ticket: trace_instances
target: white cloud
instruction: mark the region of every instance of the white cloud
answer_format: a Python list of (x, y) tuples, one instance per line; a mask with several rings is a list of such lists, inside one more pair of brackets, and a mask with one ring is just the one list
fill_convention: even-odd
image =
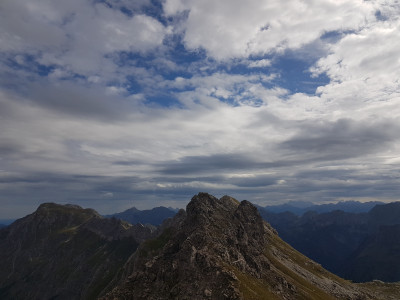
[(376, 19), (361, 30), (347, 35), (334, 44), (330, 45), (329, 55), (320, 59), (312, 70), (315, 74), (326, 73), (331, 79), (331, 83), (323, 87), (319, 87), (317, 91), (327, 111), (332, 118), (349, 117), (354, 119), (365, 118), (378, 119), (389, 118), (400, 115), (399, 103), (400, 95), (400, 54), (398, 50), (400, 46), (400, 21), (399, 14), (395, 14), (392, 6), (381, 7), (384, 20)]
[(1, 3), (0, 18), (0, 51), (7, 53), (30, 53), (35, 55), (38, 62), (45, 65), (57, 65), (66, 69), (70, 72), (86, 75), (103, 72), (103, 76), (116, 71), (116, 67), (110, 59), (105, 58), (105, 55), (118, 51), (125, 51), (142, 52), (151, 50), (162, 45), (163, 39), (170, 30), (162, 25), (159, 21), (149, 16), (141, 14), (136, 14), (130, 17), (117, 10), (100, 3), (94, 4), (88, 1), (53, 1), (45, 0), (30, 2), (18, 0), (14, 1), (6, 0)]
[[(390, 23), (377, 23), (372, 26), (357, 33), (348, 35), (336, 44), (331, 47), (331, 54), (319, 60), (316, 70), (319, 72), (326, 72), (331, 79), (336, 83), (341, 83), (348, 84), (354, 81), (364, 83), (368, 93), (375, 89), (387, 88), (391, 86), (395, 88), (399, 86), (398, 80), (400, 73), (400, 54), (398, 50), (400, 46), (400, 21)], [(370, 94), (370, 96), (375, 97), (376, 93)], [(324, 87), (319, 90), (324, 92)]]
[[(209, 75), (197, 75), (187, 79), (179, 77), (172, 81), (167, 81), (163, 83), (168, 87), (182, 90), (182, 92), (177, 92), (176, 95), (182, 103), (189, 107), (194, 104), (201, 103), (209, 107), (217, 107), (221, 104), (219, 100), (226, 101), (232, 105), (261, 105), (275, 100), (288, 92), (283, 89), (267, 89), (262, 86), (275, 78), (274, 74), (268, 76), (260, 74), (235, 75), (222, 72), (216, 72)], [(193, 91), (188, 92), (188, 89)]]
[(260, 60), (250, 61), (248, 65), (251, 68), (259, 68), (271, 66), (271, 60), (267, 59), (262, 59)]
[[(147, 108), (132, 104), (127, 116), (118, 119), (118, 122), (87, 118), (85, 115), (73, 117), (68, 114), (62, 114), (60, 110), (49, 110), (45, 107), (32, 105), (29, 99), (18, 99), (8, 93), (3, 93), (0, 97), (4, 115), (7, 119), (8, 126), (0, 133), (2, 141), (18, 145), (19, 151), (15, 153), (15, 160), (11, 161), (14, 171), (27, 170), (31, 171), (73, 173), (95, 175), (102, 169), (109, 175), (127, 175), (133, 172), (132, 167), (121, 165), (111, 165), (115, 160), (140, 161), (134, 172), (137, 176), (147, 176), (155, 163), (167, 161), (195, 155), (211, 155), (222, 152), (227, 153), (245, 152), (262, 153), (270, 140), (285, 139), (284, 131), (276, 132), (272, 125), (264, 119), (263, 126), (256, 129), (252, 126), (253, 122), (260, 117), (258, 108), (246, 106), (233, 107), (214, 100), (215, 104), (210, 107), (201, 104), (192, 106), (191, 109), (177, 109)], [(77, 89), (67, 84), (66, 89), (75, 90), (83, 95), (75, 94), (75, 98), (90, 96), (96, 99), (95, 95), (102, 95), (100, 90), (98, 94), (90, 95), (82, 89)], [(121, 101), (116, 95), (113, 102)], [(95, 108), (95, 102), (88, 106)], [(111, 101), (113, 97), (108, 97), (106, 101)], [(28, 131), (25, 124), (29, 124)], [(257, 138), (263, 135), (262, 139)]]
[(164, 9), (167, 15), (172, 16), (188, 10), (188, 16), (182, 25), (184, 33), (184, 41), (188, 49), (204, 48), (210, 56), (220, 60), (237, 57), (244, 57), (254, 54), (261, 54), (298, 48), (319, 38), (323, 33), (331, 31), (358, 30), (363, 27), (368, 20), (374, 17), (373, 5), (369, 2), (359, 0), (329, 1), (301, 1), (297, 0), (285, 1), (265, 1), (261, 0), (239, 1), (225, 0), (217, 1), (207, 0), (203, 1), (187, 0), (167, 0), (164, 5)]

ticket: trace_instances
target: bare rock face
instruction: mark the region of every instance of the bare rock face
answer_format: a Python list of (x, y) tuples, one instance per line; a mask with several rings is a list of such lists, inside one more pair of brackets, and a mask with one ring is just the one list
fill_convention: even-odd
[(231, 197), (225, 196), (219, 199), (205, 193), (200, 193), (192, 198), (187, 207), (186, 214), (181, 213), (173, 220), (174, 226), (168, 228), (156, 239), (144, 242), (125, 267), (125, 275), (113, 290), (102, 299), (369, 299), (368, 295), (353, 285), (331, 274), (284, 243), (267, 223), (263, 221), (256, 208), (248, 201), (239, 202)]

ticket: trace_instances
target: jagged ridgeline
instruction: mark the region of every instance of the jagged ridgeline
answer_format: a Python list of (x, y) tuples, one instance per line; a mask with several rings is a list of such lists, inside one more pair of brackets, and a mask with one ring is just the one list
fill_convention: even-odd
[(155, 231), (141, 225), (133, 225), (113, 219), (104, 219), (92, 210), (87, 210), (74, 206), (63, 206), (52, 204), (42, 205), (35, 213), (17, 221), (9, 227), (0, 230), (1, 269), (0, 274), (0, 299), (222, 299), (400, 299), (399, 285), (379, 283), (353, 284), (330, 273), (283, 242), (272, 227), (261, 218), (255, 206), (247, 201), (240, 202), (228, 196), (218, 199), (206, 193), (201, 193), (193, 197), (186, 210), (182, 210), (173, 218), (167, 220)]

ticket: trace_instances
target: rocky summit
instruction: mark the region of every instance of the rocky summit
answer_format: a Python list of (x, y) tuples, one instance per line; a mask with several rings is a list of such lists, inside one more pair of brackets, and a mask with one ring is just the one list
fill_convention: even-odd
[(254, 205), (247, 201), (240, 202), (228, 196), (218, 199), (206, 193), (200, 193), (192, 198), (185, 213), (181, 213), (176, 216), (172, 225), (158, 238), (143, 243), (125, 267), (124, 275), (113, 290), (102, 299), (376, 299), (376, 295), (363, 287), (355, 285), (330, 273), (292, 248), (279, 238), (275, 230), (262, 219)]

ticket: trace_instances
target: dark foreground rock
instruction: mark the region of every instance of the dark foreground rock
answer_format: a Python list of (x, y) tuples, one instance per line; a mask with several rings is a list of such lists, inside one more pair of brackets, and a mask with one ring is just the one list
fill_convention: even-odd
[(0, 299), (95, 299), (105, 290), (132, 253), (136, 250), (141, 241), (152, 236), (152, 232), (147, 228), (141, 225), (133, 226), (116, 219), (105, 219), (92, 209), (86, 209), (73, 205), (59, 205), (51, 203), (41, 205), (35, 213), (18, 220), (6, 228), (0, 229)]

